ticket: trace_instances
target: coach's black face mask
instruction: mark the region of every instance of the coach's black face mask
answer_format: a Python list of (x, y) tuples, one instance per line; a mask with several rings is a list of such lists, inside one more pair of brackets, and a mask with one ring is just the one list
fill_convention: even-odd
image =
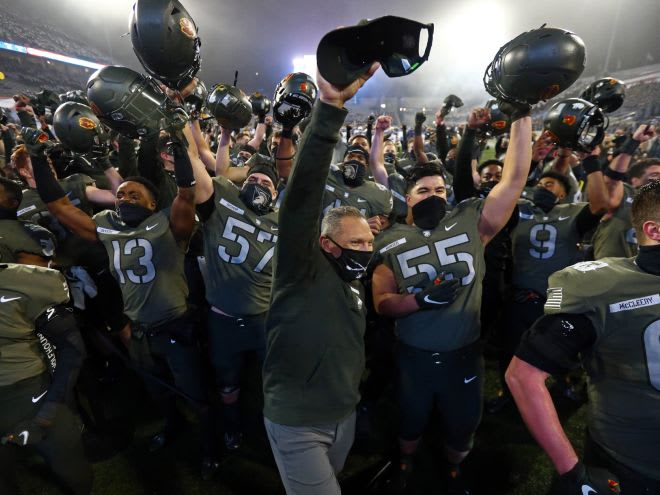
[(537, 206), (547, 213), (557, 204), (558, 200), (557, 196), (553, 193), (547, 189), (543, 187), (537, 187), (534, 192), (532, 202)]
[(126, 202), (122, 202), (117, 205), (116, 210), (122, 221), (131, 227), (135, 227), (152, 215), (154, 211), (140, 205)]
[(413, 206), (412, 211), (413, 221), (416, 226), (425, 230), (430, 230), (435, 229), (446, 213), (447, 202), (442, 198), (435, 195), (431, 195)]
[(341, 277), (344, 281), (349, 282), (362, 278), (366, 273), (369, 264), (373, 256), (373, 251), (363, 251), (350, 249), (342, 247), (338, 243), (328, 236), (328, 239), (341, 249), (341, 254), (337, 259), (330, 253), (325, 253), (327, 257), (335, 263)]

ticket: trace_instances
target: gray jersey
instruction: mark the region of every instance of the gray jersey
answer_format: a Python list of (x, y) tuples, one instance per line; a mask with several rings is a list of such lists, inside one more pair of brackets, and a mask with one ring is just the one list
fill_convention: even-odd
[(577, 215), (584, 207), (588, 207), (586, 203), (559, 204), (546, 213), (529, 201), (521, 200), (518, 202), (519, 216), (519, 222), (511, 235), (513, 250), (513, 286), (517, 289), (528, 289), (533, 290), (543, 297), (546, 293), (548, 276), (553, 273), (578, 261), (579, 252), (577, 246), (581, 239), (576, 227)]
[(344, 182), (342, 172), (336, 166), (332, 166), (328, 175), (323, 200), (323, 215), (330, 209), (341, 206), (352, 206), (358, 209), (367, 219), (377, 215), (389, 216), (393, 206), (392, 196), (387, 188), (383, 185), (368, 181), (355, 188), (348, 187)]
[(171, 320), (183, 314), (187, 310), (186, 300), (188, 289), (184, 272), (184, 258), (185, 250), (176, 241), (171, 231), (169, 221), (169, 209), (156, 212), (136, 227), (131, 227), (123, 223), (115, 211), (107, 210), (99, 213), (93, 217), (97, 227), (97, 236), (102, 242), (108, 254), (111, 272), (119, 283), (124, 303), (124, 312), (132, 321), (154, 326)]
[(37, 224), (15, 220), (0, 220), (0, 262), (6, 263), (8, 262), (12, 263), (16, 261), (16, 255), (21, 252), (41, 256), (45, 258), (50, 258), (54, 256), (55, 248), (52, 235), (42, 227)]
[(594, 259), (600, 259), (606, 257), (631, 257), (637, 254), (638, 247), (636, 233), (632, 225), (631, 211), (634, 194), (634, 189), (627, 184), (624, 184), (624, 195), (621, 203), (617, 209), (613, 212), (605, 215), (599, 224), (595, 232), (592, 240), (594, 252)]
[(206, 298), (209, 303), (226, 313), (236, 316), (263, 314), (268, 310), (271, 290), (273, 269), (272, 262), (278, 230), (278, 213), (274, 212), (259, 216), (247, 207), (239, 197), (239, 189), (223, 177), (213, 179), (215, 208), (204, 224), (203, 231), (207, 272), (206, 283)]
[(52, 306), (68, 302), (69, 294), (67, 284), (62, 274), (55, 270), (30, 265), (8, 264), (0, 264), (0, 386), (7, 386), (42, 373), (46, 370), (43, 353), (40, 348), (38, 338), (35, 332), (35, 321), (43, 313)]
[(461, 284), (456, 300), (446, 307), (434, 310), (421, 310), (396, 320), (396, 330), (398, 338), (407, 344), (419, 348), (441, 352), (454, 350), (470, 344), (477, 340), (480, 334), (480, 313), (482, 282), (485, 272), (484, 247), (481, 243), (478, 228), (478, 223), (483, 205), (483, 200), (471, 198), (462, 202), (446, 215), (434, 230), (426, 230), (413, 226), (396, 224), (378, 237), (376, 250), (381, 261), (394, 272), (399, 294), (415, 293), (421, 290), (443, 272), (446, 279), (460, 278)]
[(636, 264), (634, 258), (606, 258), (596, 261), (579, 263), (554, 274), (550, 278), (545, 313), (560, 313), (582, 314), (591, 321), (597, 336), (594, 345), (587, 351), (582, 353), (582, 362), (589, 376), (589, 431), (592, 438), (616, 460), (649, 477), (660, 480), (660, 276), (644, 272)]

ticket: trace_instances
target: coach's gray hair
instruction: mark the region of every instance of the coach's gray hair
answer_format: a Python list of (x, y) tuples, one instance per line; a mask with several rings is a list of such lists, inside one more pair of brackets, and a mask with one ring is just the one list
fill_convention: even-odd
[(365, 219), (364, 215), (356, 208), (351, 206), (340, 206), (329, 210), (324, 217), (321, 224), (321, 234), (325, 236), (334, 237), (341, 229), (340, 223), (343, 218), (350, 217)]

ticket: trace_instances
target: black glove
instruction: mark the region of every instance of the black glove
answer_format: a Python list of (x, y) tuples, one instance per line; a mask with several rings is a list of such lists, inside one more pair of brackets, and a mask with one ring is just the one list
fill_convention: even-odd
[(27, 150), (31, 156), (40, 156), (48, 149), (53, 146), (52, 142), (48, 140), (48, 134), (38, 129), (30, 127), (23, 127), (21, 131)]
[(618, 494), (621, 492), (618, 480), (612, 473), (602, 468), (588, 467), (578, 461), (575, 467), (568, 472), (560, 476), (555, 484), (554, 492), (558, 495), (597, 495)]
[(421, 291), (415, 294), (415, 299), (420, 309), (437, 309), (445, 307), (453, 301), (456, 297), (457, 291), (460, 286), (460, 280), (456, 279), (448, 280), (442, 280), (442, 274)]
[(415, 123), (414, 132), (416, 136), (418, 136), (422, 134), (422, 128), (423, 124), (426, 120), (426, 115), (422, 112), (417, 112), (415, 116)]
[(374, 122), (375, 124), (376, 119), (375, 115), (369, 115), (367, 120), (367, 124), (373, 126)]
[(498, 99), (497, 101), (499, 109), (504, 113), (510, 117), (512, 123), (519, 119), (524, 117), (529, 116), (531, 109), (531, 105), (527, 104), (510, 102), (511, 101), (502, 100)]
[(104, 143), (100, 144), (94, 144), (92, 148), (91, 155), (91, 162), (93, 166), (99, 169), (104, 171), (110, 168), (111, 164), (109, 160), (109, 147)]

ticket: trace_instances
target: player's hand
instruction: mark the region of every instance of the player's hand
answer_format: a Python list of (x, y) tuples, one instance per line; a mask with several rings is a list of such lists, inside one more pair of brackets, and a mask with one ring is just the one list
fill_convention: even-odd
[(426, 115), (423, 113), (425, 112), (417, 112), (415, 115), (415, 125), (417, 126), (421, 126), (426, 120)]
[(532, 147), (532, 160), (538, 162), (543, 161), (553, 148), (554, 144), (552, 135), (546, 130), (539, 137), (534, 143)]
[(26, 147), (30, 155), (35, 156), (40, 156), (52, 143), (48, 140), (49, 136), (40, 130), (30, 127), (23, 127), (21, 131), (22, 136), (25, 142)]
[(512, 123), (517, 120), (524, 117), (529, 116), (531, 109), (531, 105), (527, 104), (516, 103), (504, 100), (497, 99), (499, 109), (510, 117)]
[(460, 280), (456, 279), (448, 280), (444, 279), (442, 274), (421, 291), (415, 294), (415, 299), (420, 309), (438, 309), (446, 307), (456, 298), (457, 292), (460, 286)]
[(318, 70), (317, 73), (317, 83), (320, 95), (319, 98), (322, 102), (339, 108), (343, 108), (345, 102), (351, 99), (373, 74), (377, 71), (380, 66), (379, 62), (374, 62), (365, 74), (360, 75), (357, 79), (346, 86), (339, 87), (332, 84), (325, 80)]
[(636, 141), (642, 143), (647, 141), (653, 138), (655, 130), (655, 126), (644, 124), (639, 126), (633, 134), (632, 138)]
[(477, 129), (484, 125), (488, 123), (490, 119), (490, 111), (485, 108), (474, 108), (468, 118), (467, 124), (469, 128), (473, 129)]
[(618, 480), (612, 473), (602, 468), (588, 467), (579, 461), (574, 468), (559, 477), (555, 487), (554, 493), (564, 495), (598, 495), (619, 494), (621, 492)]
[(440, 126), (444, 125), (444, 118), (440, 110), (435, 114), (435, 124), (436, 126)]
[(111, 164), (109, 160), (109, 148), (105, 142), (100, 142), (92, 146), (91, 155), (91, 160), (93, 165), (99, 169), (104, 171), (111, 167)]
[(384, 131), (388, 129), (391, 125), (392, 119), (392, 117), (386, 115), (382, 115), (377, 118), (375, 125), (375, 130), (378, 131)]

